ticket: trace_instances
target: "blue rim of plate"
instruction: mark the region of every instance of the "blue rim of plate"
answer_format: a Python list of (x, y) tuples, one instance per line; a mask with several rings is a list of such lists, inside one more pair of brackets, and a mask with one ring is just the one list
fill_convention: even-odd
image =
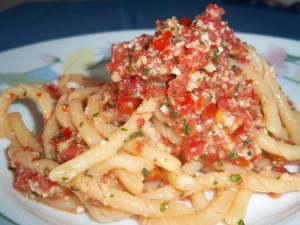
[[(8, 222), (7, 225), (20, 225), (20, 224), (11, 219), (0, 212), (0, 217), (2, 220), (3, 218), (5, 222)], [(7, 224), (3, 224), (1, 225), (5, 225)]]

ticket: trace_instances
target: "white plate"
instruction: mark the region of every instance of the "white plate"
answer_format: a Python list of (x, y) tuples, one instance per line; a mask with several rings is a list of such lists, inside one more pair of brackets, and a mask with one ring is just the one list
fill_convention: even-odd
[[(54, 80), (63, 72), (92, 72), (83, 69), (88, 65), (94, 64), (109, 57), (110, 47), (112, 43), (117, 43), (125, 40), (129, 40), (143, 33), (153, 34), (154, 30), (136, 30), (132, 31), (111, 32), (80, 36), (45, 42), (24, 47), (0, 53), (0, 91), (9, 86), (21, 81), (32, 83)], [(4, 149), (7, 145), (6, 141), (0, 140), (1, 155), (0, 158), (0, 224), (5, 225), (17, 224), (24, 225), (80, 225), (85, 224), (94, 225), (99, 224), (92, 220), (85, 214), (79, 215), (75, 215), (59, 211), (32, 201), (22, 196), (13, 189), (13, 178), (11, 172), (7, 169), (8, 165)], [(271, 60), (280, 76), (279, 81), (282, 86), (284, 91), (294, 100), (298, 109), (300, 109), (300, 42), (286, 39), (258, 35), (237, 33), (237, 35), (243, 40), (257, 48), (258, 52), (263, 54), (269, 60)], [(300, 199), (300, 192), (284, 194), (280, 199), (273, 199), (264, 195), (255, 194), (251, 200), (245, 222), (246, 225), (255, 224), (300, 224), (300, 215), (299, 211)], [(29, 129), (34, 130), (38, 126), (32, 118), (36, 118), (36, 110), (31, 114), (32, 110), (28, 109), (23, 103), (17, 103), (12, 106), (10, 111), (21, 111)], [(129, 219), (111, 224), (115, 225), (133, 225), (138, 223), (133, 219)], [(98, 70), (92, 70), (93, 77), (97, 74)], [(107, 77), (101, 77), (98, 75), (99, 80), (107, 80)], [(294, 212), (298, 209), (298, 213)]]

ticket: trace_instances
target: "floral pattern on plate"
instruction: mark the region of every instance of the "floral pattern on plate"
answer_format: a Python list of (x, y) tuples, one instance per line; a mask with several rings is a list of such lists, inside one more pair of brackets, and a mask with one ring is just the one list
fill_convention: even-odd
[(110, 60), (110, 48), (101, 48), (85, 47), (87, 48), (82, 48), (70, 54), (62, 60), (60, 57), (49, 54), (44, 54), (37, 57), (46, 64), (45, 65), (31, 70), (23, 73), (17, 73), (12, 72), (8, 73), (0, 73), (0, 92), (7, 88), (14, 85), (21, 83), (31, 84), (31, 85), (54, 81), (61, 75), (60, 71), (64, 74), (74, 74), (79, 73), (84, 74), (88, 74), (90, 70), (95, 68), (99, 65), (103, 65)]
[[(65, 74), (79, 73), (88, 74), (89, 70), (92, 69), (109, 61), (110, 57), (110, 48), (99, 48), (85, 47), (87, 48), (82, 48), (62, 59), (60, 57), (49, 54), (45, 54), (38, 56), (40, 60), (44, 62), (44, 66), (32, 69), (32, 70), (22, 73), (0, 73), (0, 91), (2, 91), (10, 86), (20, 83), (33, 84), (37, 84), (45, 82), (50, 82), (57, 79), (60, 75), (58, 70)], [(268, 51), (261, 54), (274, 68), (278, 76), (300, 84), (300, 56), (293, 55), (286, 52), (286, 50), (282, 47), (274, 45), (270, 45)]]

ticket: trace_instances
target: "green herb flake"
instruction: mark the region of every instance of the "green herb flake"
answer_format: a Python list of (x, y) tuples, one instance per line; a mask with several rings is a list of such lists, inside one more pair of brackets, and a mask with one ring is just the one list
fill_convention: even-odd
[(55, 133), (55, 138), (59, 138), (59, 139), (63, 138), (63, 134), (61, 133), (57, 133), (56, 135)]
[(179, 198), (183, 198), (184, 197), (184, 193), (183, 192), (179, 194)]
[(205, 44), (200, 38), (199, 42), (201, 46), (205, 46)]
[(127, 131), (129, 130), (123, 127), (121, 129), (120, 127), (121, 131)]
[(145, 178), (146, 177), (150, 175), (150, 171), (145, 168), (143, 168), (142, 170), (142, 174)]
[(165, 202), (161, 204), (160, 207), (160, 211), (163, 212), (167, 210), (170, 206), (168, 202)]
[(96, 117), (100, 114), (98, 113), (94, 113), (92, 116), (95, 118)]
[(274, 137), (274, 134), (272, 132), (268, 130), (268, 134), (270, 137)]
[(174, 109), (172, 109), (171, 112), (171, 117), (173, 118), (177, 118), (178, 114), (178, 112)]
[(216, 179), (213, 184), (214, 186), (218, 184), (218, 181)]
[(129, 135), (129, 137), (125, 139), (125, 142), (127, 142), (141, 135), (142, 133), (142, 132), (140, 129), (139, 131), (132, 133), (134, 134)]
[(70, 186), (70, 190), (73, 191), (79, 191), (79, 189), (74, 186)]
[(207, 157), (208, 156), (204, 155), (200, 157), (202, 160), (206, 162), (207, 161)]
[(137, 68), (132, 66), (131, 65), (128, 69), (128, 72), (133, 72), (131, 71), (137, 70)]
[(235, 152), (231, 151), (228, 152), (228, 157), (232, 160), (234, 160), (238, 158), (238, 156)]
[(46, 174), (49, 174), (50, 172), (50, 170), (47, 166), (44, 170), (45, 175)]
[(214, 52), (213, 56), (212, 57), (212, 62), (216, 62), (215, 61), (218, 55), (219, 51), (219, 49), (215, 49)]
[(9, 165), (8, 170), (15, 171), (16, 171), (16, 168), (10, 166)]
[(80, 122), (79, 127), (82, 127), (84, 123), (85, 122)]
[(26, 97), (28, 92), (26, 90), (23, 94), (24, 97)]
[(215, 132), (212, 127), (209, 127), (208, 131), (209, 131), (213, 133), (215, 133)]
[(238, 221), (238, 225), (245, 225), (244, 221), (241, 219)]
[(192, 132), (191, 128), (187, 125), (185, 124), (182, 128), (183, 132), (188, 135)]
[(67, 181), (69, 179), (66, 177), (62, 177), (61, 180), (63, 181)]
[(245, 145), (249, 145), (251, 142), (251, 140), (244, 140), (243, 143)]
[(218, 166), (222, 167), (223, 165), (223, 161), (219, 159), (216, 161), (216, 162)]
[(144, 68), (143, 69), (143, 75), (149, 75), (149, 73), (150, 69), (146, 67)]
[(109, 197), (112, 198), (117, 197), (113, 194), (110, 194)]
[(243, 181), (241, 175), (239, 174), (231, 174), (229, 177), (229, 181), (236, 183), (241, 182)]

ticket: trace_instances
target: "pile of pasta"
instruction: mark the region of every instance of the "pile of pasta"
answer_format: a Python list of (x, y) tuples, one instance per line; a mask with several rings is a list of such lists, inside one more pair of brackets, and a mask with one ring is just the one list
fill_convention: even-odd
[[(75, 213), (88, 212), (93, 219), (102, 223), (112, 222), (135, 216), (141, 224), (216, 224), (222, 222), (228, 224), (244, 224), (248, 204), (253, 193), (263, 193), (277, 195), (287, 192), (300, 191), (300, 174), (287, 171), (275, 171), (271, 161), (267, 157), (256, 167), (251, 169), (225, 162), (221, 165), (206, 163), (202, 160), (185, 161), (170, 152), (167, 140), (173, 145), (177, 145), (180, 135), (160, 117), (161, 102), (152, 97), (145, 98), (132, 113), (129, 117), (115, 115), (115, 100), (119, 94), (117, 83), (98, 84), (79, 74), (68, 74), (60, 77), (56, 84), (34, 85), (19, 84), (2, 92), (0, 100), (0, 130), (2, 135), (11, 141), (8, 152), (11, 167), (15, 174), (15, 188), (29, 198), (43, 202), (53, 207)], [(267, 128), (255, 130), (255, 142), (264, 153), (284, 159), (286, 164), (299, 165), (300, 153), (300, 113), (291, 105), (290, 101), (281, 90), (272, 67), (261, 58), (251, 46), (246, 45), (249, 63), (242, 64), (232, 58), (228, 63), (241, 67), (244, 77), (253, 80), (252, 86), (262, 102), (268, 98), (268, 104), (261, 104)], [(16, 99), (32, 98), (39, 106), (44, 122), (42, 135), (38, 137), (26, 127), (19, 112), (7, 113), (10, 106)], [(208, 198), (205, 191), (213, 191), (213, 197)], [(267, 130), (272, 130), (272, 136)]]

